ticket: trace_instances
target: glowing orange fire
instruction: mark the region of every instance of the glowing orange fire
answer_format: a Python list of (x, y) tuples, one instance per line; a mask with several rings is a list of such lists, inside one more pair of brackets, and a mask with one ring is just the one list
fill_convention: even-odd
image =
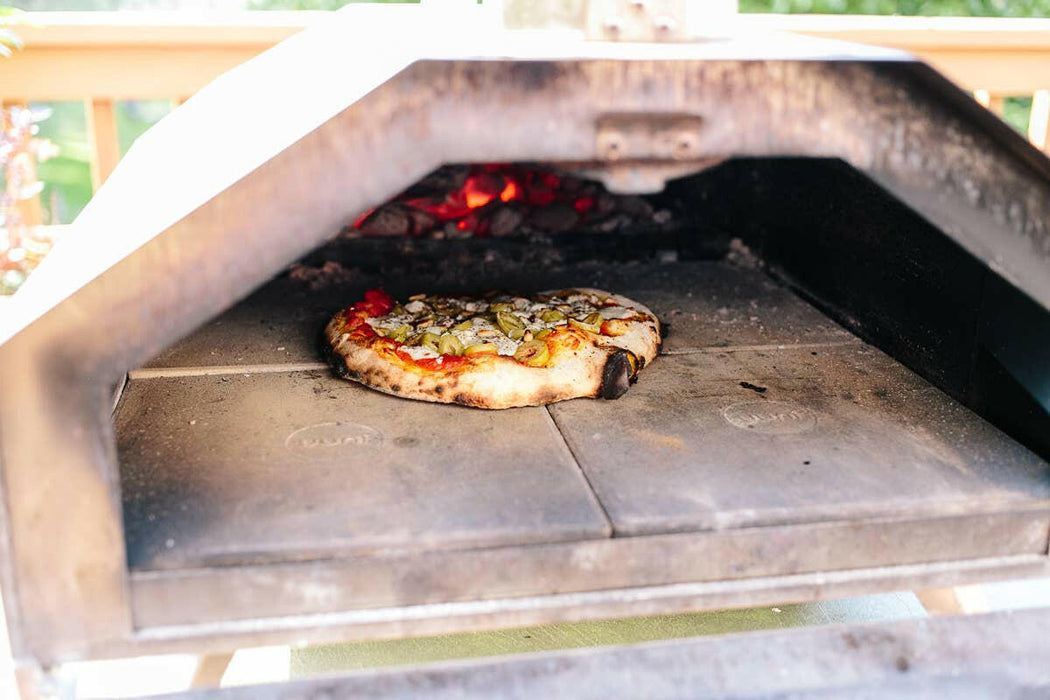
[(520, 189), (516, 183), (512, 181), (508, 181), (506, 185), (500, 194), (500, 200), (506, 203), (514, 200), (520, 196)]
[[(434, 229), (451, 221), (459, 231), (468, 231), (477, 236), (487, 236), (489, 229), (489, 218), (497, 209), (509, 205), (518, 205), (529, 208), (544, 207), (557, 203), (569, 205), (582, 217), (595, 208), (596, 202), (594, 196), (581, 196), (576, 193), (577, 188), (565, 187), (566, 178), (534, 166), (506, 164), (472, 165), (461, 186), (442, 195), (424, 197), (403, 195), (393, 200), (396, 204), (425, 214), (424, 220), (436, 222), (428, 229)], [(361, 216), (353, 225), (359, 230), (375, 212), (374, 208)], [(427, 232), (418, 230), (418, 224), (413, 234), (421, 235)]]

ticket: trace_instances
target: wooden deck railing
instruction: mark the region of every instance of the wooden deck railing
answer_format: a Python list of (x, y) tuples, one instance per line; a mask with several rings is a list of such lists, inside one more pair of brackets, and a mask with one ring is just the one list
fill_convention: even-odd
[[(62, 100), (85, 100), (93, 149), (93, 178), (96, 185), (103, 181), (120, 158), (114, 115), (115, 100), (158, 99), (184, 100), (221, 73), (254, 56), (318, 19), (318, 12), (247, 12), (230, 15), (199, 13), (86, 12), (82, 13), (35, 13), (30, 25), (18, 28), (26, 48), (0, 66), (0, 97), (6, 102)], [(875, 44), (904, 49), (917, 54), (974, 94), (984, 105), (1000, 114), (1006, 97), (1027, 96), (1033, 100), (1028, 136), (1040, 149), (1050, 148), (1050, 20), (786, 15), (741, 15), (741, 26), (762, 29), (781, 29), (819, 37)]]

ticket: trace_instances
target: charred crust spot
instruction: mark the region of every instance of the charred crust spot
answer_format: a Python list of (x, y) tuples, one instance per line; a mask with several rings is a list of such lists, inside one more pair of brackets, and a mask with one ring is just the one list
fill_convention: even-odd
[(360, 379), (356, 372), (349, 370), (344, 358), (333, 350), (326, 340), (324, 340), (321, 347), (322, 353), (325, 359), (332, 368), (334, 373), (339, 377), (345, 379)]
[(610, 354), (606, 361), (602, 374), (602, 380), (599, 390), (599, 396), (606, 399), (616, 399), (623, 395), (629, 388), (635, 373), (633, 369), (634, 365), (628, 352), (621, 349)]
[(443, 386), (438, 385), (434, 388), (433, 392), (439, 396), (440, 396), (444, 394), (444, 390), (445, 390)]
[(537, 405), (546, 405), (555, 402), (561, 398), (557, 392), (548, 388), (549, 389), (544, 389), (538, 392), (534, 398)]
[(458, 393), (453, 397), (453, 401), (457, 404), (461, 405), (468, 406), (472, 405), (467, 395), (462, 393)]
[(389, 389), (393, 392), (400, 392), (401, 390), (401, 386), (397, 384), (392, 384)]

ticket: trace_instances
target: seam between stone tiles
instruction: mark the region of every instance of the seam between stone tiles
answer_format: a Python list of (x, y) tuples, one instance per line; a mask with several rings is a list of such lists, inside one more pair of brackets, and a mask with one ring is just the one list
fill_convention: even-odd
[(594, 500), (607, 526), (607, 538), (615, 537), (615, 528), (604, 504), (601, 500), (595, 487), (582, 467), (581, 463), (551, 411), (550, 406), (544, 406), (543, 408), (549, 422), (565, 448)]
[(301, 362), (303, 363), (230, 365), (187, 367), (157, 368), (144, 368), (133, 370), (127, 374), (130, 379), (146, 379), (172, 377), (212, 376), (216, 375), (276, 373), (327, 369), (329, 365), (324, 362)]
[(686, 349), (678, 349), (667, 351), (661, 350), (660, 354), (666, 356), (674, 356), (694, 354), (713, 354), (723, 352), (800, 350), (808, 350), (824, 348), (854, 347), (867, 345), (859, 338), (854, 340), (834, 341), (811, 343), (802, 343), (755, 345), (706, 346)]

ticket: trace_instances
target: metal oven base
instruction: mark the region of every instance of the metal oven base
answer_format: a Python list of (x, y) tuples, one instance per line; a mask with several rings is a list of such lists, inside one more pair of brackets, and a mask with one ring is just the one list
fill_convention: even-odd
[[(353, 299), (359, 288), (307, 295), (279, 279), (132, 374), (115, 413), (136, 647), (202, 649), (291, 638), (309, 641), (432, 633), (580, 619), (753, 605), (1047, 573), (1050, 491), (1044, 462), (882, 353), (857, 339), (759, 271), (710, 261), (621, 265), (599, 264), (533, 275), (536, 290), (575, 281), (609, 288), (650, 305), (669, 326), (663, 354), (620, 401), (578, 400), (541, 408), (492, 412), (399, 400), (335, 378), (319, 361), (316, 334), (328, 313)], [(401, 278), (390, 291), (408, 293), (418, 281)]]

